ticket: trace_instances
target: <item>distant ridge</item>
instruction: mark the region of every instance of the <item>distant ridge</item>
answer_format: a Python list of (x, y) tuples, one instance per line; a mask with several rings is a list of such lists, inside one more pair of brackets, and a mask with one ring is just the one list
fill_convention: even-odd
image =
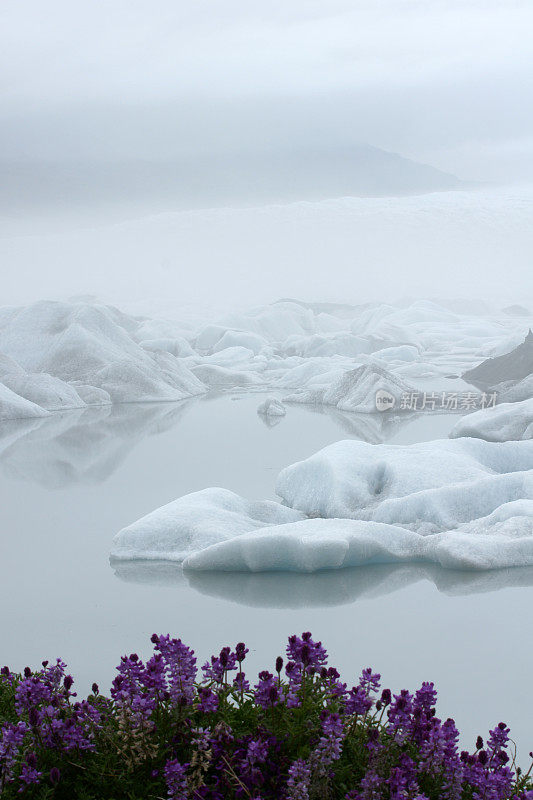
[(0, 211), (10, 214), (33, 208), (82, 209), (102, 205), (146, 205), (155, 210), (214, 207), (228, 205), (252, 205), (303, 200), (320, 200), (351, 196), (371, 197), (409, 195), (461, 189), (470, 187), (453, 175), (372, 146), (361, 145), (342, 149), (288, 149), (220, 157), (182, 158), (174, 161), (70, 162), (0, 162)]

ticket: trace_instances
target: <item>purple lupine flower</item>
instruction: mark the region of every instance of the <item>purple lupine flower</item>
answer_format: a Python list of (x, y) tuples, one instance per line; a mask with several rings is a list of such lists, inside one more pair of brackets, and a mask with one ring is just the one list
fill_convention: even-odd
[(412, 706), (412, 695), (406, 690), (401, 690), (400, 695), (394, 695), (394, 700), (391, 704), (387, 713), (389, 721), (387, 732), (396, 739), (398, 743), (402, 743), (407, 736), (410, 729)]
[(167, 796), (172, 800), (187, 800), (188, 795), (186, 773), (186, 766), (181, 764), (177, 759), (172, 759), (167, 761), (164, 770), (164, 775), (167, 787)]
[(286, 703), (288, 708), (298, 707), (301, 703), (299, 692), (302, 682), (302, 667), (293, 661), (288, 661), (285, 667), (285, 672), (288, 679), (289, 683), (286, 699)]
[(223, 683), (225, 670), (218, 657), (212, 655), (210, 662), (206, 662), (202, 667), (202, 669), (204, 680), (209, 680), (218, 683)]
[(418, 744), (427, 741), (429, 733), (433, 730), (435, 715), (435, 708), (437, 696), (433, 683), (424, 682), (419, 690), (415, 693), (413, 701), (411, 723), (410, 729), (413, 740)]
[(249, 680), (247, 680), (244, 672), (239, 672), (233, 681), (233, 687), (240, 692), (248, 692), (250, 688)]
[(415, 693), (413, 704), (413, 709), (420, 708), (428, 715), (436, 705), (437, 695), (433, 682), (423, 682), (420, 689), (418, 689)]
[(218, 695), (209, 688), (200, 686), (197, 693), (199, 704), (199, 709), (205, 713), (210, 713), (214, 712), (218, 709), (219, 701)]
[(22, 765), (19, 777), (20, 782), (24, 785), (24, 788), (28, 786), (40, 783), (40, 779), (43, 773), (37, 770), (37, 759), (34, 753), (29, 753)]
[(390, 800), (403, 800), (414, 795), (418, 792), (418, 785), (416, 779), (416, 769), (415, 762), (406, 754), (401, 754), (398, 767), (392, 767), (389, 777), (386, 782), (389, 788)]
[(272, 673), (263, 670), (259, 675), (259, 680), (254, 689), (255, 700), (261, 707), (266, 709), (279, 704), (282, 699), (282, 693)]
[(327, 771), (326, 768), (341, 757), (342, 745), (345, 735), (344, 726), (339, 713), (322, 712), (321, 722), (322, 734), (317, 745), (311, 754), (309, 761), (312, 771), (318, 775), (325, 775)]
[(509, 737), (510, 729), (502, 722), (500, 722), (497, 727), (489, 731), (489, 739), (487, 743), (487, 750), (491, 759), (492, 760), (501, 758), (502, 753), (504, 753), (509, 741)]
[(380, 800), (383, 796), (382, 792), (383, 788), (383, 780), (381, 775), (373, 768), (367, 770), (360, 782), (360, 800)]
[(236, 660), (240, 663), (245, 660), (246, 654), (250, 651), (243, 642), (238, 642), (235, 648), (235, 654)]
[(246, 756), (246, 761), (251, 765), (262, 763), (266, 760), (268, 753), (268, 745), (265, 741), (252, 739), (248, 745)]
[(289, 637), (286, 652), (289, 659), (306, 670), (319, 668), (327, 662), (327, 652), (320, 641), (315, 643), (310, 632), (304, 632), (301, 637), (294, 635)]
[(0, 730), (0, 785), (7, 783), (13, 778), (13, 769), (15, 765), (26, 735), (29, 731), (28, 727), (24, 721), (20, 721), (16, 723), (5, 723)]
[(349, 690), (347, 694), (347, 698), (345, 702), (345, 714), (351, 714), (364, 715), (372, 708), (372, 699), (367, 694), (364, 688), (360, 686), (356, 686)]
[(206, 751), (210, 749), (211, 745), (210, 732), (208, 728), (194, 728), (191, 733), (192, 733), (192, 740), (196, 749), (202, 751)]
[(298, 759), (291, 764), (288, 771), (287, 788), (287, 797), (291, 800), (309, 800), (309, 787), (311, 779), (311, 770), (309, 765), (304, 759)]
[[(73, 749), (86, 750), (94, 748), (94, 731), (100, 720), (100, 712), (87, 701), (72, 704), (71, 700), (76, 696), (72, 690), (73, 680), (71, 676), (65, 674), (65, 664), (59, 660), (51, 666), (45, 660), (42, 671), (33, 674), (29, 668), (24, 669), (24, 677), (15, 688), (15, 707), (20, 717), (27, 714), (33, 736), (45, 747), (62, 748), (65, 752)], [(25, 772), (29, 781), (31, 774), (31, 762)]]
[[(168, 635), (164, 636), (153, 635), (154, 649), (161, 654), (167, 679), (168, 692), (172, 701), (177, 704), (191, 705), (194, 695), (194, 684), (197, 672), (195, 653), (180, 640), (172, 638)], [(160, 672), (154, 664), (156, 675)]]
[(324, 686), (324, 687), (331, 696), (338, 699), (344, 699), (346, 695), (347, 685), (340, 681), (340, 674), (335, 667), (322, 667), (319, 674)]
[(380, 686), (381, 675), (378, 673), (373, 673), (371, 668), (367, 668), (362, 671), (362, 673), (359, 684), (368, 694), (377, 692)]

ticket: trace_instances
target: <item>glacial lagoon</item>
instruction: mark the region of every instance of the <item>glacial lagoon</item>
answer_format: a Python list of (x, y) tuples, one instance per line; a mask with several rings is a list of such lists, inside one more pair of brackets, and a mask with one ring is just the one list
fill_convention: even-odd
[(244, 639), (250, 648), (248, 675), (256, 674), (273, 652), (282, 652), (287, 634), (309, 629), (326, 643), (332, 661), (348, 681), (368, 665), (375, 667), (391, 689), (414, 688), (423, 680), (434, 680), (439, 690), (439, 713), (454, 716), (467, 742), (502, 719), (511, 726), (523, 764), (533, 744), (530, 737), (533, 700), (526, 690), (533, 672), (533, 647), (528, 610), (533, 599), (533, 567), (483, 572), (452, 571), (421, 564), (402, 566), (384, 565), (308, 575), (274, 574), (183, 574), (179, 566), (158, 562), (109, 563), (112, 536), (122, 527), (179, 496), (211, 486), (223, 486), (251, 499), (275, 498), (274, 483), (279, 470), (342, 438), (402, 444), (447, 437), (458, 416), (427, 412), (395, 421), (382, 414), (360, 415), (288, 405), (286, 416), (270, 423), (255, 412), (265, 393), (211, 395), (181, 403), (133, 404), (73, 411), (46, 419), (3, 422), (0, 431), (0, 515), (2, 530), (0, 573), (3, 646), (0, 660), (16, 668), (60, 655), (69, 665), (83, 694), (94, 679), (103, 687), (109, 686), (119, 655), (134, 650), (147, 655), (151, 632), (169, 632), (193, 645), (202, 663), (214, 649)]

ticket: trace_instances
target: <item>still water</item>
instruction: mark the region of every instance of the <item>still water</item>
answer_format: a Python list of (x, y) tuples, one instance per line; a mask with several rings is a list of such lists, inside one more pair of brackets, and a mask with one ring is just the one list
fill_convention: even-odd
[(308, 630), (323, 640), (345, 680), (354, 680), (364, 666), (373, 666), (392, 689), (415, 688), (424, 680), (434, 680), (439, 690), (439, 714), (456, 718), (466, 745), (501, 719), (510, 724), (523, 765), (533, 744), (533, 696), (530, 690), (533, 661), (531, 622), (533, 568), (482, 573), (454, 572), (420, 565), (363, 568), (311, 575), (197, 575), (185, 578), (176, 566), (161, 564), (110, 565), (108, 555), (113, 534), (139, 517), (185, 493), (220, 485), (252, 499), (273, 498), (275, 478), (281, 469), (332, 442), (349, 437), (403, 444), (447, 436), (457, 417), (426, 413), (394, 425), (381, 416), (322, 413), (303, 406), (288, 406), (287, 415), (271, 426), (255, 413), (264, 394), (206, 397), (181, 404), (130, 405), (61, 414), (47, 420), (3, 423), (0, 427), (0, 662), (18, 670), (60, 655), (68, 664), (82, 693), (94, 681), (107, 688), (120, 655), (133, 650), (147, 656), (152, 632), (173, 633), (194, 647), (201, 662), (224, 645), (244, 640), (250, 648), (248, 675), (270, 666), (290, 633)]

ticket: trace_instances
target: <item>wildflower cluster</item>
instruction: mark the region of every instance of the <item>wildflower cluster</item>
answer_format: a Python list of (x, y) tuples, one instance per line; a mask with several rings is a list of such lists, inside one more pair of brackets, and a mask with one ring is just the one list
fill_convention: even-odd
[(272, 670), (262, 670), (256, 680), (250, 680), (242, 669), (249, 651), (243, 643), (224, 648), (198, 670), (195, 653), (177, 638), (153, 635), (154, 653), (145, 664), (137, 654), (122, 657), (108, 698), (94, 684), (87, 700), (78, 701), (64, 662), (43, 662), (41, 670), (15, 674), (5, 667), (0, 671), (0, 796), (13, 797), (101, 800), (159, 798), (174, 800), (337, 800), (533, 800), (533, 782), (515, 764), (509, 753), (509, 728), (501, 722), (490, 731), (486, 742), (479, 736), (472, 752), (459, 749), (459, 734), (452, 719), (442, 720), (435, 715), (437, 694), (432, 683), (425, 683), (414, 693), (404, 690), (396, 694), (380, 686), (380, 675), (367, 668), (353, 687), (343, 683), (336, 668), (328, 666), (326, 649), (307, 632), (289, 638), (285, 656), (276, 657)]

